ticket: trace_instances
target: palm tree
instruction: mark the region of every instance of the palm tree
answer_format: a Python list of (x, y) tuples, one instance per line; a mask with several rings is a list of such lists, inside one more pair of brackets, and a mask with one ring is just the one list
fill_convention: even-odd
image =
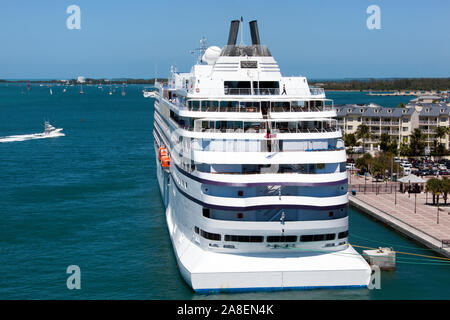
[(349, 152), (350, 154), (354, 152), (353, 151), (354, 146), (360, 145), (359, 144), (354, 134), (350, 133), (351, 134), (345, 134), (344, 136), (344, 140), (345, 146), (349, 148)]
[(419, 128), (415, 128), (417, 129), (414, 129), (410, 137), (410, 154), (418, 156), (418, 155), (422, 155), (424, 154), (425, 144), (425, 136)]
[(445, 202), (445, 205), (447, 205), (448, 194), (450, 193), (450, 179), (446, 178), (448, 177), (443, 177), (442, 182), (442, 190), (443, 198)]
[(443, 151), (444, 151), (441, 146), (442, 146), (441, 139), (446, 137), (444, 136), (446, 136), (449, 129), (447, 127), (437, 126), (434, 131), (436, 132), (434, 133), (435, 137), (439, 139), (439, 146), (437, 149), (436, 147), (437, 155), (442, 155)]
[(369, 132), (369, 127), (366, 125), (362, 124), (360, 125), (359, 125), (356, 131), (356, 136), (357, 138), (362, 140), (363, 146), (363, 152), (365, 152), (365, 141), (371, 137), (370, 130)]
[[(427, 192), (431, 192), (433, 197), (433, 205), (435, 204), (436, 200), (436, 196), (438, 192), (442, 193), (443, 187), (443, 185), (442, 180), (441, 180), (437, 178), (430, 178), (426, 183), (426, 190)], [(437, 198), (437, 201), (439, 201), (439, 198)]]

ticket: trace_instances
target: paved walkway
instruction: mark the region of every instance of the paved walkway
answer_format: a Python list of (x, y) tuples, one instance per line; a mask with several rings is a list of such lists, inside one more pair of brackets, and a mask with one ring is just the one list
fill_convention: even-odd
[[(439, 225), (437, 222), (437, 206), (425, 205), (426, 199), (426, 193), (417, 194), (416, 203), (416, 213), (414, 212), (415, 208), (415, 195), (406, 193), (383, 193), (377, 194), (374, 192), (366, 192), (366, 194), (357, 191), (356, 197), (350, 197), (350, 201), (355, 198), (369, 205), (415, 229), (439, 241), (450, 239), (450, 206), (445, 207), (441, 206), (439, 212)], [(352, 184), (364, 184), (364, 177), (359, 177), (352, 176)], [(366, 181), (367, 186), (373, 182), (371, 178)], [(432, 202), (432, 196), (428, 193), (428, 202)], [(383, 190), (385, 183), (377, 183), (383, 186)], [(440, 197), (440, 203), (443, 203), (442, 197)], [(351, 187), (348, 192), (351, 194)]]

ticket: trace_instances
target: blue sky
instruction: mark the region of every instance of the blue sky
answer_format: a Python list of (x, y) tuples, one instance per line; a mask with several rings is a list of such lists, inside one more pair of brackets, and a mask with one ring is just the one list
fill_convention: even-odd
[[(171, 64), (177, 64), (179, 71), (188, 71), (194, 60), (189, 50), (198, 47), (201, 36), (206, 36), (209, 45), (224, 46), (227, 40), (230, 20), (245, 17), (244, 42), (250, 43), (248, 20), (258, 19), (261, 42), (267, 45), (278, 62), (284, 75), (302, 75), (313, 78), (396, 77), (450, 77), (450, 0), (412, 1), (319, 0), (313, 1), (237, 1), (233, 0), (221, 1), (160, 1), (138, 0), (116, 1), (92, 0), (51, 0), (27, 1), (17, 0), (0, 2), (0, 78), (71, 78), (81, 75), (88, 77), (131, 77), (150, 78), (155, 75), (155, 64), (160, 77), (166, 77)], [(81, 8), (81, 30), (69, 30), (66, 26), (67, 17), (66, 8), (73, 3)], [(370, 30), (366, 27), (367, 7), (374, 4), (381, 8), (381, 30)]]

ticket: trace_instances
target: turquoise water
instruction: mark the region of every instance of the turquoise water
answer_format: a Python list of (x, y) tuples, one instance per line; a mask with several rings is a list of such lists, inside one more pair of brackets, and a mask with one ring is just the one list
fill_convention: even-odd
[[(32, 86), (32, 91), (21, 93), (24, 85), (0, 85), (0, 136), (36, 133), (43, 131), (43, 119), (49, 119), (54, 126), (63, 128), (66, 136), (57, 138), (0, 143), (0, 213), (2, 220), (0, 226), (0, 298), (7, 299), (259, 299), (449, 299), (450, 265), (428, 265), (400, 263), (396, 272), (382, 272), (381, 290), (354, 289), (350, 290), (323, 290), (212, 295), (199, 295), (192, 292), (179, 275), (166, 228), (163, 207), (156, 182), (152, 141), (152, 100), (143, 98), (141, 92), (143, 86), (127, 86), (125, 97), (120, 95), (120, 87), (112, 97), (94, 87), (84, 87), (85, 95), (79, 95), (77, 87), (70, 87), (66, 93), (62, 93), (62, 87), (53, 87), (53, 96), (46, 87)], [(384, 245), (352, 236), (381, 240), (400, 250), (433, 254), (356, 211), (350, 210), (351, 243), (372, 246)], [(77, 264), (81, 270), (81, 290), (68, 290), (66, 286), (66, 267)], [(346, 103), (373, 100), (359, 93), (328, 93), (329, 97), (336, 99), (335, 103)]]

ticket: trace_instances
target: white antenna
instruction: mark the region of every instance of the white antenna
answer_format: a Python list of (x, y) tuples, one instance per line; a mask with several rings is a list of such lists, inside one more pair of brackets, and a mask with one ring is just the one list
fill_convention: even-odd
[(203, 36), (200, 41), (200, 47), (190, 51), (191, 54), (194, 55), (196, 54), (197, 56), (195, 57), (197, 61), (196, 60), (196, 64), (200, 64), (201, 63), (201, 59), (207, 48), (208, 48), (206, 38)]

